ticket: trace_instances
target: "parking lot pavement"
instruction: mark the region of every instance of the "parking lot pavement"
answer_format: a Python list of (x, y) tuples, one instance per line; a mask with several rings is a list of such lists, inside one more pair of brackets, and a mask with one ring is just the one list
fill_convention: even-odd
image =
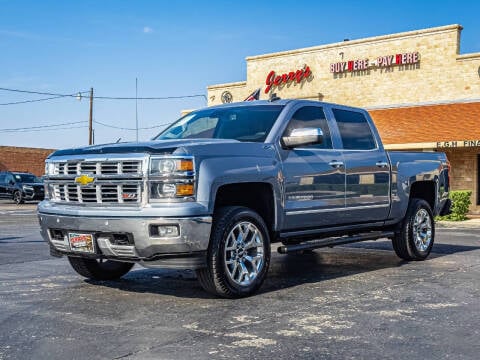
[(274, 250), (268, 278), (258, 295), (245, 299), (229, 300), (213, 298), (202, 291), (192, 271), (154, 270), (136, 268), (120, 281), (89, 282), (76, 275), (64, 259), (50, 258), (46, 244), (40, 239), (36, 216), (11, 213), (0, 218), (0, 359), (125, 359), (271, 359), (307, 358), (312, 359), (434, 359), (440, 358), (477, 359), (480, 351), (479, 339), (480, 307), (480, 231), (465, 229), (438, 229), (432, 255), (424, 262), (402, 262), (394, 254), (389, 241), (383, 240), (320, 250), (305, 255), (279, 255)]

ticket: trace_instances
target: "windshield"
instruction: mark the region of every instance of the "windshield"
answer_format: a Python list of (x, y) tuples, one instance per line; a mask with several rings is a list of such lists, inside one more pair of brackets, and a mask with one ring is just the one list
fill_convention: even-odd
[(21, 183), (41, 183), (42, 181), (41, 179), (32, 174), (14, 174), (15, 181)]
[(189, 114), (183, 117), (169, 127), (154, 138), (155, 140), (202, 138), (234, 139), (239, 141), (264, 142), (278, 116), (283, 108), (283, 105), (257, 105), (255, 106), (245, 106), (222, 108), (200, 110)]

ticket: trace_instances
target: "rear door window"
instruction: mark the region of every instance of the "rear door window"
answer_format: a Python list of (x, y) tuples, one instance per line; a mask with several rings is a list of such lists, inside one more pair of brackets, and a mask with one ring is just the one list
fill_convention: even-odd
[(348, 150), (371, 150), (376, 148), (376, 144), (375, 139), (367, 119), (363, 113), (352, 111), (333, 108), (332, 110), (338, 126), (343, 145), (343, 149)]

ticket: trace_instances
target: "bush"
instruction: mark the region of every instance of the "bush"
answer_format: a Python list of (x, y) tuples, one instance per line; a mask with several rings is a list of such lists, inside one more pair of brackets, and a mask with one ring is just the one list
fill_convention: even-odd
[(449, 196), (452, 202), (451, 214), (444, 216), (438, 217), (438, 220), (458, 221), (462, 221), (467, 219), (466, 215), (469, 211), (469, 207), (471, 204), (471, 198), (472, 191), (466, 190), (460, 190), (456, 191), (451, 191)]

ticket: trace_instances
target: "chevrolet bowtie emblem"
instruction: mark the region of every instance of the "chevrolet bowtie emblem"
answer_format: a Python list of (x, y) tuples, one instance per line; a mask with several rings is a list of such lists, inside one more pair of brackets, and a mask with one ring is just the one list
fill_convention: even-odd
[(83, 186), (91, 183), (94, 182), (95, 178), (91, 176), (83, 174), (75, 178), (75, 183), (79, 184)]

